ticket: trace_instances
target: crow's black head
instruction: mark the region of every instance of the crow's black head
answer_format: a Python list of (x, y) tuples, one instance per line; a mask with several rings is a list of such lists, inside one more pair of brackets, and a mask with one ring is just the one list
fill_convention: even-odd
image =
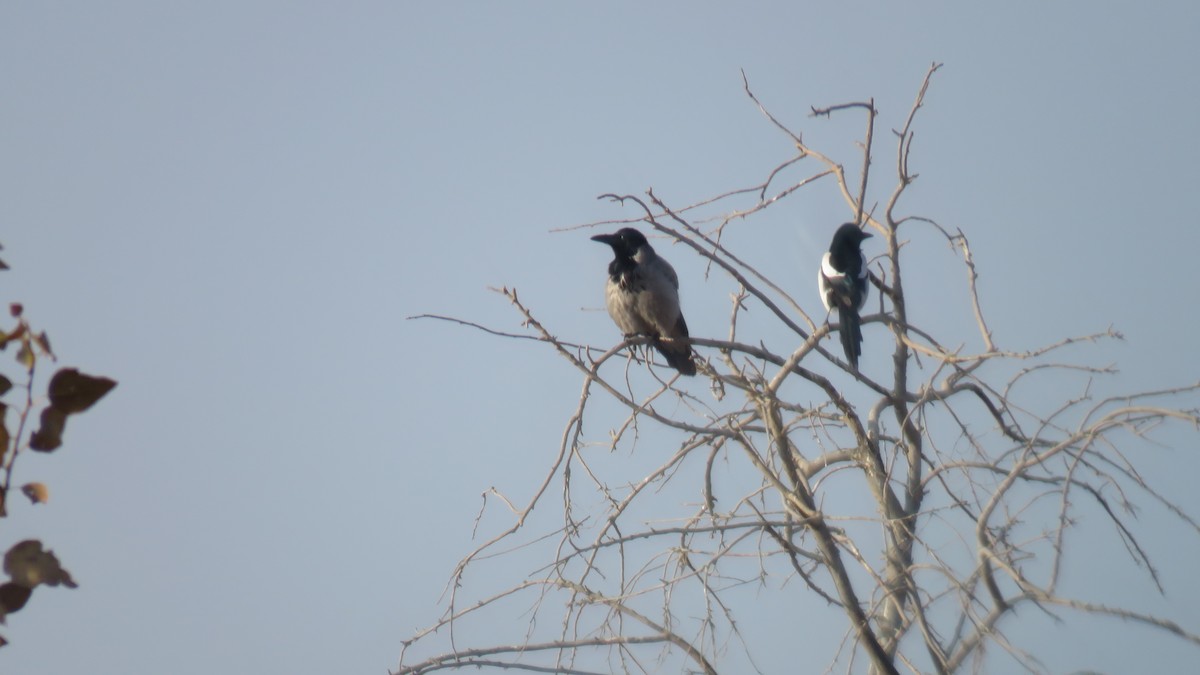
[(618, 259), (632, 259), (640, 248), (648, 245), (648, 241), (641, 232), (632, 228), (623, 228), (615, 233), (592, 236), (592, 240), (610, 245)]

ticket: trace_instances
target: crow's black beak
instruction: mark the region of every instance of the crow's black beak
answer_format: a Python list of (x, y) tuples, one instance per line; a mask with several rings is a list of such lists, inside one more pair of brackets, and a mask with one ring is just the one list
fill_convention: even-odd
[(602, 243), (612, 246), (618, 237), (614, 234), (602, 234), (591, 237), (591, 240)]

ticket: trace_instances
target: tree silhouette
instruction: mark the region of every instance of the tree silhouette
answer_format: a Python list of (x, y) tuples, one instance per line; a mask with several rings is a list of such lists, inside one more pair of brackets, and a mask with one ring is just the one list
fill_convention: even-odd
[[(862, 114), (866, 120), (861, 171), (856, 175), (809, 145), (762, 106), (746, 82), (746, 94), (795, 147), (795, 155), (772, 169), (762, 183), (676, 209), (654, 193), (604, 197), (635, 212), (634, 217), (602, 223), (643, 227), (662, 251), (668, 241), (702, 258), (709, 272), (730, 283), (728, 334), (721, 339), (693, 337), (708, 392), (656, 363), (646, 337), (630, 337), (608, 350), (559, 338), (511, 288), (498, 289), (518, 311), (526, 331), (515, 334), (444, 316), (421, 315), (548, 345), (583, 376), (579, 405), (567, 421), (557, 455), (533, 496), (519, 506), (494, 488), (484, 495), (511, 511), (511, 524), (465, 557), (453, 572), (442, 619), (405, 641), (397, 674), (485, 666), (533, 672), (718, 672), (732, 649), (755, 662), (742, 628), (765, 592), (786, 594), (796, 613), (832, 606), (845, 618), (846, 640), (829, 647), (826, 663), (849, 670), (864, 658), (873, 672), (958, 672), (1000, 652), (1035, 670), (1038, 660), (1002, 633), (1004, 619), (1022, 607), (1133, 620), (1200, 645), (1200, 635), (1168, 619), (1064, 593), (1060, 576), (1071, 530), (1109, 528), (1127, 548), (1130, 564), (1165, 592), (1132, 518), (1139, 503), (1157, 503), (1197, 535), (1197, 521), (1140, 475), (1126, 452), (1164, 422), (1200, 426), (1198, 411), (1178, 408), (1200, 385), (1094, 399), (1090, 383), (1115, 371), (1066, 360), (1073, 344), (1120, 338), (1112, 329), (1023, 352), (996, 344), (976, 290), (977, 269), (966, 234), (922, 216), (899, 214), (900, 201), (917, 176), (909, 170), (914, 124), (939, 63), (932, 65), (895, 137), (894, 185), (883, 205), (867, 205), (877, 120), (874, 100), (811, 109), (814, 117)], [(810, 284), (802, 303), (784, 289), (796, 283), (768, 278), (726, 244), (726, 234), (804, 189), (835, 188), (853, 221), (867, 227), (884, 250), (870, 262), (873, 291), (862, 321), (877, 365), (890, 350), (890, 369), (856, 370), (844, 362), (830, 317), (809, 315)], [(904, 265), (940, 254), (927, 242), (941, 239), (961, 265), (964, 306), (981, 348), (971, 351), (911, 322), (909, 309), (940, 299), (909, 294)], [(523, 564), (530, 577), (499, 584), (485, 570), (502, 562), (505, 572)]]

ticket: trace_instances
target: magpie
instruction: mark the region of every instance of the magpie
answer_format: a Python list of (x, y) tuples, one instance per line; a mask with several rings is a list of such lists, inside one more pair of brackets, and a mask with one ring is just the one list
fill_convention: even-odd
[(612, 319), (627, 338), (638, 334), (649, 336), (653, 345), (673, 368), (687, 376), (695, 375), (696, 367), (693, 361), (688, 329), (680, 308), (677, 274), (669, 263), (657, 255), (642, 233), (633, 228), (623, 228), (615, 233), (593, 236), (591, 240), (610, 245), (615, 257), (609, 264), (606, 288), (606, 307)]
[(864, 307), (868, 293), (868, 271), (865, 257), (860, 250), (861, 242), (872, 235), (863, 231), (854, 223), (845, 223), (838, 228), (832, 239), (830, 250), (823, 255), (818, 276), (819, 291), (827, 312), (838, 309), (841, 341), (847, 360), (857, 371), (862, 339), (859, 311)]

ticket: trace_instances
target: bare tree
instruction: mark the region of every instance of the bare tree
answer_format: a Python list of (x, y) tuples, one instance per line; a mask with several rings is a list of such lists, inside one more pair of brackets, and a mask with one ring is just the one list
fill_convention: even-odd
[[(1011, 351), (995, 343), (976, 291), (976, 265), (965, 233), (928, 218), (897, 213), (903, 195), (916, 178), (909, 168), (914, 123), (938, 64), (932, 65), (895, 137), (895, 183), (882, 207), (866, 204), (878, 114), (873, 100), (812, 109), (813, 116), (864, 115), (862, 171), (854, 176), (772, 116), (746, 85), (746, 94), (795, 147), (795, 155), (770, 171), (763, 183), (677, 209), (650, 190), (644, 197), (605, 195), (637, 215), (605, 223), (641, 224), (704, 259), (709, 270), (731, 280), (728, 334), (722, 339), (694, 338), (710, 388), (679, 387), (673, 371), (642, 365), (654, 355), (639, 336), (607, 349), (560, 340), (510, 288), (499, 290), (519, 312), (527, 332), (509, 334), (450, 317), (422, 315), (546, 344), (582, 374), (579, 405), (567, 422), (556, 457), (533, 496), (520, 507), (494, 489), (484, 495), (511, 511), (511, 524), (465, 557), (453, 572), (443, 618), (405, 642), (398, 674), (484, 666), (533, 672), (718, 672), (732, 649), (755, 662), (741, 627), (763, 588), (792, 595), (794, 607), (833, 606), (845, 617), (846, 637), (825, 656), (830, 669), (854, 669), (865, 658), (872, 672), (958, 672), (1007, 655), (1035, 672), (1040, 662), (1002, 632), (1004, 619), (1023, 606), (1136, 621), (1200, 645), (1200, 635), (1161, 617), (1069, 596), (1059, 582), (1069, 531), (1083, 526), (1079, 514), (1094, 514), (1124, 542), (1132, 564), (1163, 589), (1131, 515), (1139, 503), (1155, 502), (1197, 535), (1197, 521), (1140, 476), (1126, 450), (1164, 422), (1200, 426), (1198, 411), (1180, 409), (1178, 401), (1193, 401), (1199, 384), (1117, 397), (1093, 398), (1090, 381), (1112, 371), (1066, 361), (1064, 349), (1076, 343), (1120, 338), (1113, 330), (1064, 340), (1032, 351)], [(876, 379), (843, 363), (827, 317), (811, 315), (786, 289), (725, 246), (725, 234), (803, 189), (836, 188), (852, 220), (872, 230), (885, 249), (872, 263), (871, 281), (878, 291), (862, 320), (890, 332), (890, 376)], [(981, 350), (953, 347), (909, 320), (909, 305), (931, 300), (907, 294), (903, 272), (910, 229), (942, 237), (957, 260)], [(480, 570), (501, 560), (535, 566), (530, 577), (495, 587)], [(870, 352), (880, 355), (883, 330), (870, 332)], [(1047, 389), (1062, 393), (1050, 407), (1038, 401)], [(611, 430), (598, 441), (584, 425)]]

